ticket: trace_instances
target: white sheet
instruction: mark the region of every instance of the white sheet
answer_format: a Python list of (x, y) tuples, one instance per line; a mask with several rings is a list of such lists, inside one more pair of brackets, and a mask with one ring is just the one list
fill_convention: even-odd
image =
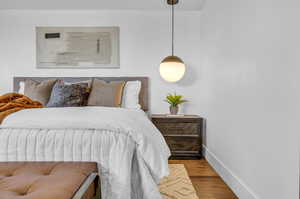
[(156, 185), (161, 178), (169, 174), (168, 165), (168, 159), (170, 152), (161, 134), (148, 119), (143, 111), (118, 108), (90, 107), (74, 107), (70, 108), (59, 108), (27, 109), (13, 114), (9, 116), (3, 121), (0, 131), (0, 161), (95, 161), (99, 163), (103, 192), (103, 198), (110, 199), (152, 199), (161, 198)]

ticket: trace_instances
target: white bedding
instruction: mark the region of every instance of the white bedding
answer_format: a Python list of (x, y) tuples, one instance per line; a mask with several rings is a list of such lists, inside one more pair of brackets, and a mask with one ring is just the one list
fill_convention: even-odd
[(102, 193), (103, 198), (108, 199), (160, 199), (161, 197), (157, 188), (157, 184), (161, 178), (169, 174), (168, 163), (168, 157), (171, 155), (169, 149), (160, 133), (149, 120), (144, 112), (140, 110), (131, 110), (119, 108), (91, 107), (72, 107), (68, 108), (56, 108), (28, 109), (20, 111), (9, 116), (5, 119), (0, 127), (0, 161), (97, 161), (101, 177)]

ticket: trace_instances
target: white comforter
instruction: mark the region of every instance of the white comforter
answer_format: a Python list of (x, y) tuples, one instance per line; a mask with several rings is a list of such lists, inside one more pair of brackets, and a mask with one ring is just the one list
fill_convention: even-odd
[(23, 110), (9, 116), (5, 119), (0, 127), (0, 161), (94, 161), (98, 163), (99, 170), (101, 177), (102, 193), (103, 199), (160, 199), (161, 197), (157, 188), (157, 184), (161, 178), (169, 174), (168, 165), (169, 149), (160, 133), (149, 120), (143, 111), (130, 110), (118, 108), (90, 107), (74, 107), (70, 108), (54, 108), (32, 109)]

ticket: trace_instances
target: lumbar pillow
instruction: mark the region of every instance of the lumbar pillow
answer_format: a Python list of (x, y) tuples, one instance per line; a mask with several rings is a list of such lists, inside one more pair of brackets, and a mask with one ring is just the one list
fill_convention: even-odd
[(57, 80), (48, 80), (40, 82), (37, 82), (29, 79), (25, 81), (24, 94), (26, 96), (30, 98), (34, 101), (38, 101), (44, 105), (45, 105), (48, 103), (51, 93), (53, 87)]
[(92, 88), (88, 101), (88, 106), (97, 106), (116, 107), (121, 107), (123, 89), (125, 85), (125, 82), (121, 81), (113, 81), (108, 83), (104, 81), (100, 80), (94, 79), (92, 84)]
[(81, 83), (67, 84), (62, 81), (57, 81), (52, 90), (50, 99), (47, 105), (47, 107), (74, 107), (83, 106), (88, 96), (88, 83)]
[(127, 81), (123, 91), (122, 103), (122, 107), (124, 108), (133, 109), (140, 109), (141, 107), (141, 105), (139, 103), (139, 96), (141, 88), (141, 82), (139, 81)]

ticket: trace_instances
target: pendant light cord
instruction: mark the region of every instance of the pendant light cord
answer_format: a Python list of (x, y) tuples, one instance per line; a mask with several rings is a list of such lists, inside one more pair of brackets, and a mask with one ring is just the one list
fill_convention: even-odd
[(172, 56), (174, 56), (174, 2), (172, 5)]

